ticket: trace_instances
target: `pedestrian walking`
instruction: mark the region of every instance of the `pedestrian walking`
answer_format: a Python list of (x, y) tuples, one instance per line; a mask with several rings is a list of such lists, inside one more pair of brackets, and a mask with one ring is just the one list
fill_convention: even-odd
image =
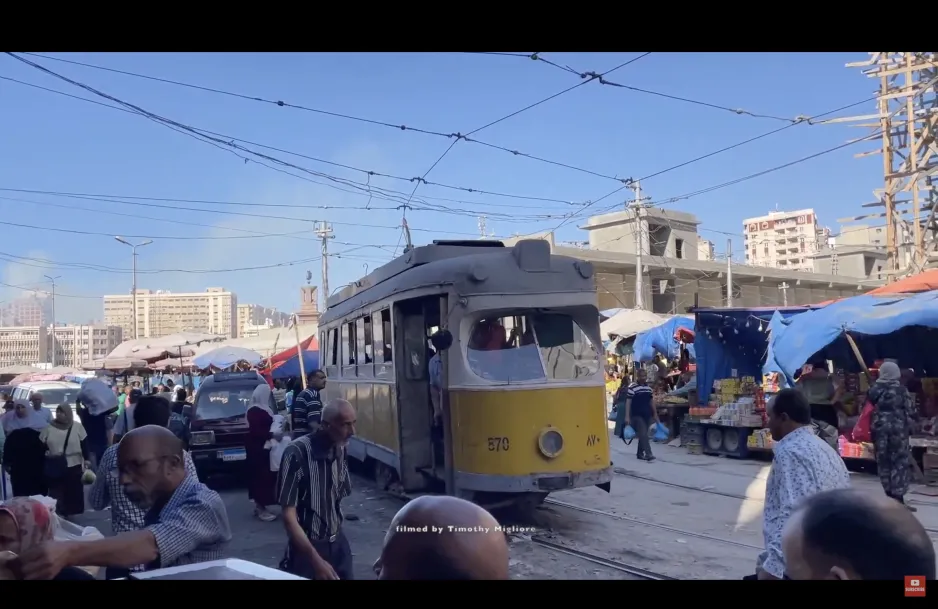
[(256, 386), (246, 416), (248, 427), (248, 437), (245, 443), (247, 461), (248, 495), (255, 505), (254, 511), (255, 517), (264, 522), (271, 522), (277, 515), (267, 508), (277, 503), (275, 494), (277, 478), (276, 472), (271, 471), (270, 452), (267, 442), (272, 439), (281, 439), (271, 431), (275, 416), (271, 407), (272, 395), (270, 387), (266, 383)]
[[(868, 393), (868, 399), (874, 407), (870, 429), (875, 451), (878, 472), (881, 483), (887, 496), (902, 504), (911, 484), (912, 453), (909, 443), (913, 425), (917, 417), (911, 395), (901, 381), (901, 371), (894, 362), (884, 362), (879, 369), (879, 377)], [(910, 511), (915, 511), (915, 507), (907, 506)]]
[(278, 479), (277, 491), (288, 540), (285, 556), (280, 566), (283, 570), (306, 578), (321, 580), (354, 579), (351, 548), (342, 528), (344, 517), (339, 503), (352, 493), (346, 453), (348, 441), (354, 434), (357, 415), (349, 402), (337, 398), (322, 410), (321, 424), (315, 431), (294, 441), (285, 448)]
[(782, 532), (792, 512), (800, 502), (820, 492), (850, 487), (850, 477), (841, 457), (831, 446), (815, 435), (811, 421), (811, 406), (802, 393), (795, 389), (784, 389), (777, 394), (768, 407), (769, 416), (768, 425), (775, 443), (773, 463), (766, 483), (763, 522), (765, 550), (758, 558), (756, 575), (747, 578), (765, 580), (785, 578), (785, 559), (782, 548)]
[(649, 435), (652, 421), (657, 424), (659, 420), (657, 412), (653, 405), (653, 389), (649, 386), (647, 372), (643, 369), (638, 369), (636, 376), (636, 382), (629, 385), (625, 397), (624, 408), (617, 408), (617, 415), (616, 428), (624, 432), (624, 428), (629, 425), (634, 429), (638, 443), (637, 454), (638, 459), (650, 462), (655, 460), (651, 450)]
[(306, 434), (315, 432), (320, 423), (323, 406), (320, 392), (326, 387), (326, 374), (321, 370), (314, 370), (307, 376), (307, 388), (296, 396), (293, 403), (292, 422), (292, 428), (295, 439)]

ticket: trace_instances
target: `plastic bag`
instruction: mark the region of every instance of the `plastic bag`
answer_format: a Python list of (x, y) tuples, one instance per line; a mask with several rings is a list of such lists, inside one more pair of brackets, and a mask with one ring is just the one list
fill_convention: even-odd
[(293, 440), (288, 436), (286, 434), (280, 441), (274, 440), (271, 441), (272, 445), (269, 452), (269, 460), (270, 470), (274, 472), (279, 471), (282, 458), (286, 448)]
[(625, 427), (622, 433), (623, 440), (629, 442), (636, 437), (636, 433), (634, 429), (629, 425)]
[(98, 416), (104, 414), (108, 414), (117, 410), (118, 406), (118, 399), (113, 390), (102, 381), (98, 379), (87, 379), (82, 385), (77, 397), (86, 408), (91, 416)]
[(655, 426), (653, 436), (653, 440), (657, 442), (666, 442), (670, 436), (670, 432), (668, 428), (661, 423), (657, 423)]
[(615, 421), (617, 417), (617, 406), (613, 405), (611, 409), (610, 413), (608, 416), (608, 421)]
[(871, 402), (867, 401), (864, 405), (859, 419), (852, 432), (852, 442), (871, 442), (871, 424), (874, 407)]

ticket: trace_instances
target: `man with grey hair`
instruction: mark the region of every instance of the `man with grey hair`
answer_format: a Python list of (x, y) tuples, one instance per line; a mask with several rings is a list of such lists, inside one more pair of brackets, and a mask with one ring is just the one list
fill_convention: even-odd
[(306, 578), (322, 580), (353, 579), (352, 555), (349, 543), (342, 530), (343, 517), (340, 501), (351, 494), (351, 488), (346, 451), (349, 440), (355, 434), (356, 414), (351, 404), (344, 399), (336, 399), (326, 405), (322, 411), (320, 424), (314, 432), (296, 439), (285, 449), (277, 482), (277, 493), (289, 542), (280, 568), (286, 571)]

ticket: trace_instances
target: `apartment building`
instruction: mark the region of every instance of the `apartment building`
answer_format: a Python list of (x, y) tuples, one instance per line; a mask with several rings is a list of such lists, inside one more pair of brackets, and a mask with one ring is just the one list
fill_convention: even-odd
[(238, 336), (237, 295), (220, 287), (209, 287), (205, 292), (179, 293), (161, 290), (138, 289), (136, 297), (136, 324), (133, 319), (134, 299), (132, 295), (104, 295), (104, 325), (121, 327), (124, 339), (143, 338), (154, 338), (182, 332), (196, 332), (209, 333), (234, 338)]
[[(47, 329), (46, 342), (47, 361), (52, 362), (59, 366), (78, 367), (87, 362), (97, 359), (105, 358), (111, 351), (123, 342), (123, 331), (121, 327), (96, 324), (94, 325), (66, 325)], [(55, 355), (53, 359), (53, 348)]]
[(0, 367), (19, 365), (32, 365), (48, 361), (47, 356), (48, 351), (47, 330), (46, 326), (20, 326), (14, 327), (6, 326), (0, 328)]
[(289, 325), (291, 315), (285, 312), (281, 312), (274, 308), (251, 304), (237, 304), (237, 313), (238, 337), (255, 336), (261, 330), (274, 327), (284, 327)]
[(763, 216), (743, 220), (745, 256), (746, 264), (751, 265), (806, 272), (814, 272), (814, 255), (826, 246), (826, 242), (829, 237), (829, 231), (818, 225), (817, 217), (812, 208), (789, 212), (772, 212)]

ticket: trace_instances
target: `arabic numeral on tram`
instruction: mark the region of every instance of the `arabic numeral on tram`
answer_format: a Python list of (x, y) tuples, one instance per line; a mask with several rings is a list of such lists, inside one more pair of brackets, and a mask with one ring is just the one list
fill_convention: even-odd
[(491, 452), (507, 452), (510, 447), (510, 443), (508, 437), (488, 437), (488, 450)]

